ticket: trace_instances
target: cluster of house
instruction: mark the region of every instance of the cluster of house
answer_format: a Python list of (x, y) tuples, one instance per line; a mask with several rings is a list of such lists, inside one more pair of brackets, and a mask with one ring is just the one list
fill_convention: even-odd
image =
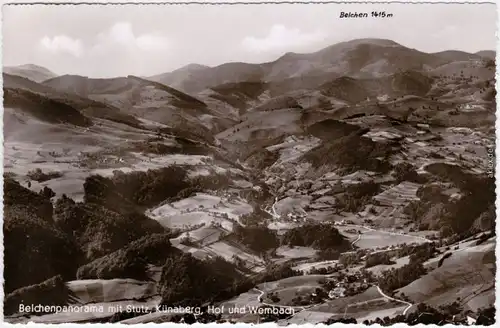
[(345, 297), (345, 294), (346, 288), (340, 285), (336, 287), (329, 291), (328, 296), (331, 299), (333, 299)]
[(101, 154), (95, 153), (89, 153), (79, 152), (78, 155), (81, 159), (80, 163), (86, 166), (110, 165), (119, 165), (125, 163), (125, 162), (124, 158), (117, 156), (106, 156)]
[(299, 220), (304, 218), (306, 216), (303, 214), (296, 213), (292, 212), (288, 212), (290, 213), (287, 213), (286, 217), (290, 220), (294, 222), (298, 222)]
[(232, 202), (236, 201), (239, 199), (240, 195), (239, 190), (235, 189), (231, 189), (227, 190), (216, 190), (215, 192), (205, 191), (205, 193), (211, 194), (217, 196), (221, 198), (225, 198), (227, 201)]
[[(369, 288), (368, 278), (367, 280), (359, 271), (355, 275), (351, 276), (346, 276), (343, 280), (336, 283), (334, 288), (329, 291), (328, 296), (331, 299), (335, 299), (344, 297), (355, 294), (361, 292)], [(348, 294), (348, 287), (351, 290)]]
[(352, 225), (355, 223), (351, 220), (348, 220), (344, 219), (339, 222), (335, 221), (334, 223), (333, 221), (333, 225), (341, 226), (348, 225)]

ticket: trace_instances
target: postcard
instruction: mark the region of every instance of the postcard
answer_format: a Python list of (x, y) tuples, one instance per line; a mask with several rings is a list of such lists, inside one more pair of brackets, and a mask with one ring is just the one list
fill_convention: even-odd
[(269, 3), (74, 5), (7, 5), (3, 7), (4, 321), (11, 323), (191, 323), (364, 324), (494, 325), (495, 321), (495, 227), (496, 9), (494, 4), (339, 3)]

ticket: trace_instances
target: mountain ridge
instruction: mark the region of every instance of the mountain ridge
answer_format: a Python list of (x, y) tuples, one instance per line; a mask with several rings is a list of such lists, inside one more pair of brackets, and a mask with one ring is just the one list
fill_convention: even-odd
[[(161, 75), (156, 75), (148, 78), (168, 84), (173, 83), (177, 89), (187, 92), (198, 92), (204, 89), (225, 83), (235, 83), (244, 81), (263, 82), (270, 82), (295, 77), (306, 78), (310, 76), (328, 73), (333, 74), (358, 76), (359, 75), (366, 77), (393, 73), (399, 69), (424, 69), (428, 67), (437, 67), (451, 60), (406, 47), (396, 42), (385, 39), (357, 39), (331, 45), (311, 53), (296, 53), (288, 52), (273, 61), (255, 64), (240, 62), (231, 62), (208, 68), (192, 71), (189, 76), (184, 76), (175, 81), (169, 80), (162, 80)], [(414, 60), (407, 60), (412, 56)]]
[(12, 66), (3, 66), (3, 72), (8, 74), (15, 75), (27, 78), (35, 82), (42, 82), (46, 80), (57, 76), (57, 74), (44, 67), (38, 65), (32, 64), (22, 64), (24, 65)]

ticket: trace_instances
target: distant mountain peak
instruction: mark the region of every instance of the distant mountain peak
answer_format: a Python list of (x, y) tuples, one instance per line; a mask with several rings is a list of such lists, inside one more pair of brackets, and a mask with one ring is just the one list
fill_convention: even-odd
[(200, 70), (210, 68), (210, 66), (203, 65), (195, 63), (191, 63), (173, 71), (174, 72), (192, 71), (196, 70)]
[(392, 47), (394, 48), (403, 47), (402, 45), (394, 41), (388, 39), (366, 38), (360, 38), (362, 39), (357, 39), (336, 43), (322, 49), (313, 54), (328, 54), (332, 52), (336, 52), (340, 50), (351, 50), (360, 47), (372, 46), (379, 47)]
[(15, 67), (27, 69), (36, 69), (49, 70), (44, 67), (34, 64), (24, 64), (16, 66)]
[(371, 43), (379, 45), (385, 45), (389, 46), (396, 45), (400, 45), (400, 44), (394, 41), (389, 39), (377, 38), (361, 38), (359, 39), (354, 39), (350, 41), (347, 42), (352, 43)]
[(293, 52), (289, 52), (285, 53), (282, 57), (292, 57), (292, 58), (298, 55), (297, 53)]
[(370, 45), (386, 47), (393, 47), (402, 46), (402, 45), (392, 40), (387, 39), (373, 38), (359, 38), (361, 39), (356, 39), (348, 41), (342, 42), (332, 45), (333, 46), (343, 45), (344, 46), (348, 45), (355, 46), (366, 45)]
[(5, 68), (17, 69), (28, 70), (32, 70), (36, 71), (43, 72), (54, 75), (55, 76), (56, 74), (45, 67), (34, 64), (21, 64), (23, 65), (11, 66), (6, 66)]
[(476, 55), (487, 58), (491, 59), (495, 59), (496, 57), (496, 51), (494, 50), (482, 50), (475, 53), (475, 55)]
[(13, 75), (21, 76), (22, 77), (27, 78), (35, 82), (40, 82), (57, 76), (58, 75), (44, 67), (38, 65), (32, 64), (22, 64), (24, 65), (12, 66), (4, 66), (3, 69), (4, 72)]
[(288, 52), (286, 53), (277, 59), (277, 61), (282, 60), (288, 61), (289, 60), (294, 60), (299, 59), (302, 55), (298, 53), (292, 52)]

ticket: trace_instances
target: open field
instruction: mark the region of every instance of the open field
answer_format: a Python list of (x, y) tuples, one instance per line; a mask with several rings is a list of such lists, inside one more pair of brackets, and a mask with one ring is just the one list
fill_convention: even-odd
[(259, 266), (263, 265), (263, 261), (257, 256), (246, 252), (240, 248), (231, 245), (222, 241), (214, 243), (209, 246), (205, 247), (204, 250), (208, 250), (214, 254), (221, 256), (228, 261), (232, 262), (234, 256), (236, 256), (253, 267), (255, 266)]
[(315, 250), (309, 247), (307, 247), (297, 246), (292, 248), (287, 246), (283, 246), (279, 248), (278, 248), (276, 252), (277, 256), (282, 256), (290, 259), (303, 258), (307, 258), (312, 256), (317, 253), (316, 252)]
[(398, 258), (394, 260), (397, 263), (390, 265), (384, 265), (386, 264), (378, 265), (365, 269), (376, 275), (380, 275), (383, 271), (388, 270), (392, 268), (399, 268), (409, 263), (409, 258), (410, 257), (406, 256), (404, 257)]
[(319, 316), (326, 316), (326, 313), (331, 313), (331, 316), (339, 318), (348, 317), (354, 317), (361, 323), (360, 319), (364, 320), (372, 315), (376, 317), (386, 313), (401, 313), (406, 306), (402, 307), (400, 303), (391, 301), (385, 298), (378, 292), (376, 287), (371, 287), (363, 293), (353, 296), (333, 300), (325, 302), (324, 304), (315, 306), (306, 311), (317, 312)]
[(307, 263), (309, 262), (299, 264), (293, 267), (291, 267), (295, 270), (306, 272), (312, 269), (315, 269), (326, 268), (330, 266), (334, 266), (339, 262), (336, 260), (330, 260), (332, 261), (327, 261), (313, 262)]
[[(477, 246), (466, 246), (456, 251), (451, 251), (452, 255), (444, 261), (441, 267), (437, 268), (426, 275), (399, 290), (399, 293), (403, 293), (416, 302), (424, 301), (434, 305), (439, 305), (447, 302), (451, 299), (461, 298), (467, 305), (469, 300), (475, 295), (491, 287), (494, 280), (494, 251), (495, 245), (493, 241)], [(478, 300), (477, 303), (471, 301), (471, 305), (482, 304)]]
[(94, 303), (112, 302), (122, 300), (136, 300), (151, 297), (157, 295), (156, 287), (154, 283), (144, 281), (140, 281), (132, 279), (114, 279), (110, 280), (77, 280), (68, 282), (67, 285), (70, 290), (79, 303), (83, 304)]
[(425, 242), (420, 238), (415, 236), (398, 234), (384, 231), (377, 231), (369, 230), (362, 233), (360, 239), (356, 244), (357, 247), (362, 248), (374, 248), (383, 247), (394, 246), (406, 243), (406, 244), (421, 243)]
[(285, 139), (283, 143), (271, 146), (266, 148), (268, 151), (275, 152), (279, 152), (279, 159), (272, 165), (278, 165), (284, 163), (291, 162), (299, 159), (303, 154), (316, 147), (320, 145), (320, 140), (316, 138), (312, 137), (306, 138), (298, 138), (290, 137)]
[(308, 275), (306, 276), (298, 276), (292, 277), (270, 282), (267, 282), (257, 285), (257, 288), (265, 292), (270, 292), (288, 288), (293, 288), (293, 287), (309, 285), (310, 286), (316, 286), (318, 283), (318, 281), (325, 279), (323, 275)]
[[(418, 244), (429, 241), (424, 238), (426, 237), (421, 237), (416, 234), (408, 234), (396, 231), (376, 230), (375, 229), (356, 225), (340, 225), (336, 227), (352, 241), (357, 240), (355, 245), (360, 248), (370, 249), (390, 247), (400, 245), (405, 243), (408, 244)], [(350, 231), (360, 231), (359, 235)]]
[[(206, 168), (217, 169), (217, 166), (206, 164), (211, 160), (208, 156), (175, 154), (148, 156), (132, 151), (124, 152), (115, 151), (110, 148), (118, 136), (109, 135), (104, 138), (99, 137), (97, 130), (91, 134), (62, 129), (57, 138), (43, 142), (25, 141), (18, 141), (24, 139), (6, 140), (4, 157), (5, 171), (16, 175), (25, 186), (29, 180), (26, 174), (39, 168), (44, 172), (59, 172), (60, 177), (41, 182), (31, 181), (31, 188), (36, 191), (46, 186), (52, 189), (59, 196), (64, 194), (78, 201), (83, 199), (83, 184), (87, 176), (97, 174), (104, 176), (112, 176), (115, 170), (121, 171), (125, 173), (135, 171), (146, 171), (150, 169), (156, 169), (171, 165), (184, 165), (190, 167), (193, 172)], [(90, 166), (85, 165), (87, 154), (98, 154), (98, 160)], [(149, 136), (135, 132), (128, 132), (127, 137), (145, 140)], [(53, 136), (54, 132), (49, 130), (39, 134)], [(102, 128), (98, 126), (89, 130)], [(46, 123), (40, 123), (43, 127)], [(50, 125), (45, 129), (51, 129)]]
[(165, 204), (147, 212), (150, 217), (156, 220), (166, 227), (177, 228), (184, 228), (201, 224), (209, 224), (213, 222), (220, 224), (227, 230), (232, 231), (232, 223), (226, 219), (238, 220), (241, 215), (248, 214), (253, 211), (252, 207), (240, 199), (230, 200), (207, 194), (199, 193), (195, 195), (170, 204)]
[(197, 243), (202, 246), (214, 243), (219, 240), (222, 236), (228, 232), (228, 231), (220, 227), (212, 226), (204, 226), (198, 229), (183, 233), (174, 239), (180, 242), (185, 238), (189, 238), (193, 242)]
[(236, 297), (226, 301), (219, 305), (222, 307), (223, 306), (227, 309), (233, 307), (244, 307), (259, 306), (260, 302), (258, 301), (258, 297), (260, 294), (259, 292), (253, 289), (241, 294)]

